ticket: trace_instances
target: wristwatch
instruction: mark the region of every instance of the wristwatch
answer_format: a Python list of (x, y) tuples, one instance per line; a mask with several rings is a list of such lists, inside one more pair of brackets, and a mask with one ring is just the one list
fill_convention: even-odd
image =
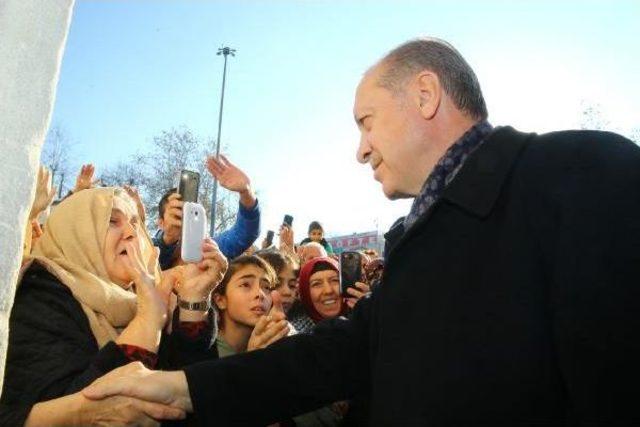
[(211, 304), (208, 298), (204, 300), (196, 302), (192, 302), (181, 300), (178, 296), (177, 303), (179, 308), (192, 311), (200, 311), (205, 312), (211, 308)]

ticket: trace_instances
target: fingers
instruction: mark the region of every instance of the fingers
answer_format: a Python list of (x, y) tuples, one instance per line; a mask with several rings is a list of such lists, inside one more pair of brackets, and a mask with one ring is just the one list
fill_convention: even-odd
[(362, 298), (365, 294), (363, 292), (351, 287), (348, 287), (346, 291), (349, 295), (354, 297), (358, 299)]
[(370, 287), (368, 284), (361, 282), (356, 282), (355, 285), (358, 288), (365, 294), (370, 292)]
[(269, 323), (269, 320), (267, 316), (261, 316), (259, 320), (254, 328), (253, 334), (256, 336), (260, 336), (265, 330)]
[(49, 194), (47, 196), (47, 207), (51, 205), (56, 194), (57, 190), (58, 189), (54, 186), (51, 186), (49, 190)]
[(260, 340), (263, 347), (268, 345), (287, 335), (289, 331), (288, 323), (285, 319), (275, 322), (271, 322), (260, 336)]
[(181, 197), (180, 193), (176, 192), (170, 195), (167, 200), (170, 202), (174, 200), (180, 200), (181, 198)]
[(225, 172), (225, 166), (220, 160), (213, 156), (209, 156), (207, 159), (206, 164), (207, 168), (212, 175), (217, 178)]
[(185, 418), (186, 414), (183, 410), (160, 404), (159, 403), (149, 402), (132, 398), (132, 406), (140, 412), (143, 412), (150, 417), (156, 420), (179, 420)]
[(32, 227), (32, 233), (34, 238), (38, 238), (42, 236), (43, 235), (43, 231), (38, 221), (37, 220), (33, 220), (31, 223)]
[(280, 313), (284, 314), (284, 310), (282, 304), (282, 298), (279, 292), (274, 290), (275, 291), (271, 291), (272, 306), (268, 316), (272, 316), (276, 314), (276, 313)]
[(166, 209), (172, 212), (173, 214), (173, 211), (178, 211), (174, 213), (178, 215), (181, 219), (182, 215), (182, 211), (184, 204), (184, 202), (176, 198), (173, 198), (168, 201)]
[(219, 161), (225, 168), (234, 166), (224, 154), (220, 153), (219, 156)]
[(147, 266), (147, 270), (149, 274), (153, 276), (156, 272), (158, 268), (159, 262), (159, 255), (160, 253), (159, 248), (155, 247), (152, 247), (152, 253), (148, 261)]
[(130, 383), (123, 380), (127, 378), (132, 379), (140, 377), (144, 372), (149, 370), (140, 362), (136, 361), (115, 369), (94, 381), (91, 385), (82, 390), (82, 394), (88, 399), (97, 400), (120, 394), (127, 396), (131, 396)]
[(228, 267), (228, 262), (226, 258), (219, 249), (218, 245), (214, 241), (208, 238), (203, 241), (202, 247), (203, 255), (203, 260), (198, 266), (203, 270), (209, 268), (213, 268), (218, 267), (219, 271), (224, 275)]

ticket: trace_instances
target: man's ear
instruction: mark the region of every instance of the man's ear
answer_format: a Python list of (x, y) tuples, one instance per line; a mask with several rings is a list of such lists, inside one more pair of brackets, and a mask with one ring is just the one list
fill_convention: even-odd
[(159, 216), (156, 220), (156, 225), (157, 225), (159, 229), (164, 230), (163, 223), (164, 225), (163, 219), (160, 217)]
[(434, 73), (425, 69), (417, 75), (415, 81), (415, 85), (417, 92), (417, 97), (418, 107), (422, 116), (427, 120), (431, 120), (435, 115), (440, 105), (442, 93), (440, 82), (438, 76)]

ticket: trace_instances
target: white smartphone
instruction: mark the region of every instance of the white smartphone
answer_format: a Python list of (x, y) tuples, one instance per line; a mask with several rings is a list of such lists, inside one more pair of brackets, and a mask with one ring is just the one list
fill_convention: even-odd
[(202, 205), (198, 203), (189, 202), (185, 202), (183, 206), (181, 249), (181, 257), (184, 262), (191, 263), (196, 263), (202, 261), (202, 241), (206, 238), (207, 222), (206, 213)]

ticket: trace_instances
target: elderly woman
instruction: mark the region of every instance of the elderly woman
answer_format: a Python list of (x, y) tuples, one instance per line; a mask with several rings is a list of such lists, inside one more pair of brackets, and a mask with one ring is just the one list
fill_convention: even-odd
[[(73, 394), (104, 374), (131, 361), (139, 361), (152, 368), (175, 368), (206, 357), (214, 331), (208, 303), (211, 291), (222, 278), (226, 269), (226, 261), (211, 240), (203, 242), (203, 260), (198, 264), (190, 264), (168, 272), (162, 278), (157, 264), (157, 256), (144, 226), (140, 220), (136, 204), (123, 190), (115, 188), (97, 188), (82, 191), (64, 200), (53, 212), (47, 221), (44, 233), (36, 243), (22, 270), (10, 319), (9, 343), (3, 390), (0, 402), (0, 425), (23, 425), (34, 403)], [(170, 317), (169, 308), (172, 288), (176, 291), (178, 308)], [(170, 334), (163, 331), (171, 316), (173, 320)]]

